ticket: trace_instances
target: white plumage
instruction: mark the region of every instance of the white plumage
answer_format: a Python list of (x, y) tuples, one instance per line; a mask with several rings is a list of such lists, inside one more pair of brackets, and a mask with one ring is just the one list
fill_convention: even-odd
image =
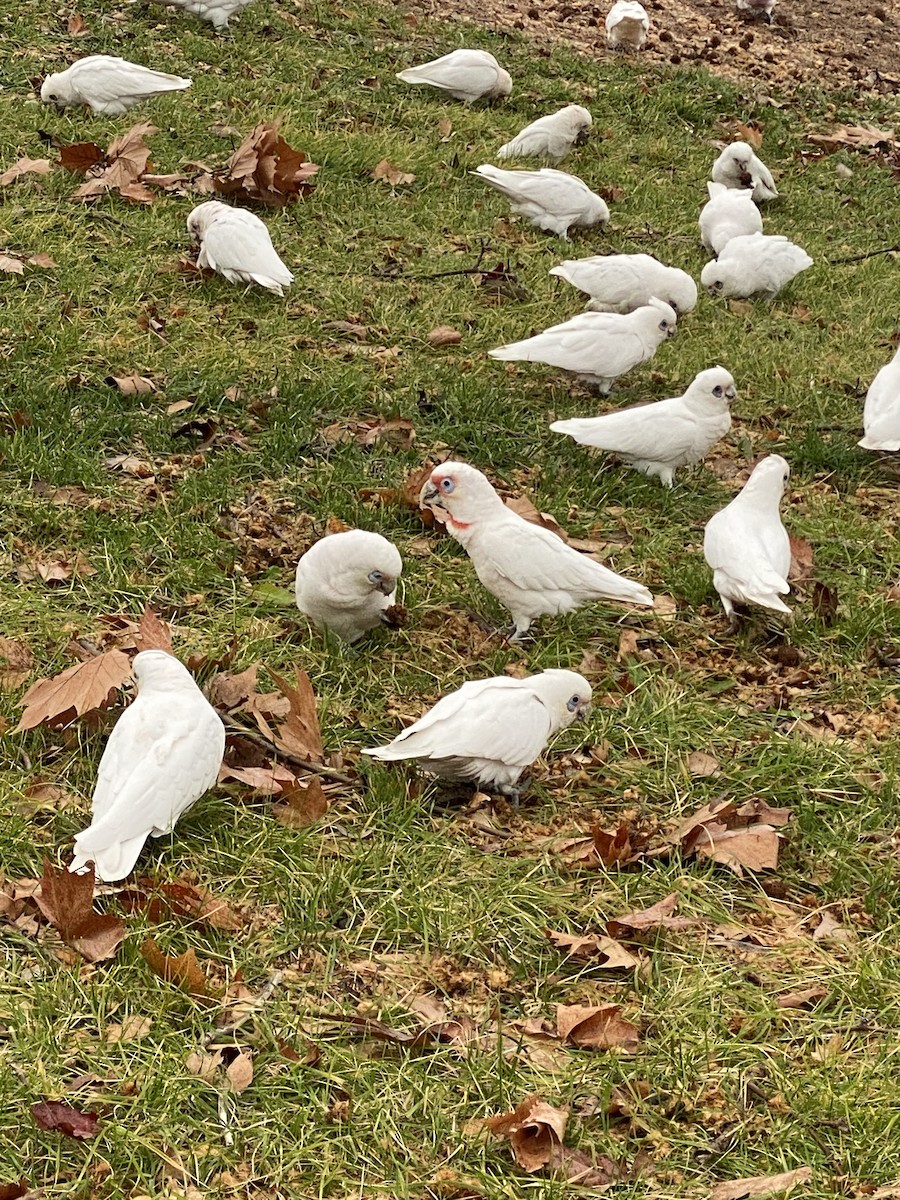
[(605, 19), (606, 34), (608, 47), (615, 50), (625, 50), (636, 51), (642, 48), (646, 40), (650, 22), (646, 9), (636, 0), (615, 0)]
[(706, 287), (710, 295), (728, 298), (742, 298), (758, 295), (769, 301), (798, 274), (812, 265), (813, 261), (806, 252), (783, 236), (755, 233), (731, 238), (722, 249), (717, 259), (706, 264), (701, 274), (701, 284)]
[(312, 545), (300, 559), (296, 570), (295, 591), (297, 607), (320, 628), (326, 627), (348, 642), (353, 643), (366, 632), (384, 623), (386, 611), (396, 602), (396, 585), (402, 571), (402, 559), (396, 547), (380, 534), (354, 529), (328, 535)]
[(690, 275), (680, 269), (666, 266), (649, 254), (615, 254), (564, 261), (550, 270), (551, 275), (560, 277), (591, 297), (587, 307), (590, 311), (628, 313), (647, 304), (652, 296), (670, 305), (679, 316), (694, 309), (697, 301), (697, 287)]
[(593, 559), (578, 552), (553, 533), (524, 519), (507, 507), (483, 473), (462, 462), (446, 462), (435, 469), (421, 491), (420, 503), (432, 509), (451, 535), (463, 545), (483, 586), (512, 614), (515, 625), (513, 640), (521, 640), (533, 621), (541, 615), (567, 613), (590, 601), (604, 599), (626, 604), (652, 606), (653, 597), (645, 587), (615, 573)]
[(509, 142), (503, 145), (497, 152), (497, 158), (528, 157), (546, 158), (556, 162), (561, 161), (576, 144), (582, 144), (587, 138), (592, 122), (591, 114), (582, 106), (571, 104), (553, 114), (539, 118), (525, 127)]
[(66, 70), (48, 76), (43, 82), (40, 93), (42, 101), (60, 108), (86, 103), (95, 113), (106, 115), (119, 115), (145, 100), (170, 91), (183, 90), (191, 86), (191, 80), (147, 68), (114, 56), (92, 55), (79, 60)]
[(737, 0), (737, 9), (748, 14), (751, 17), (761, 18), (768, 23), (772, 23), (777, 0)]
[(460, 689), (446, 696), (387, 746), (362, 751), (382, 761), (415, 760), (429, 773), (451, 781), (472, 782), (481, 787), (492, 788), (518, 799), (517, 784), (524, 770), (536, 760), (553, 736), (577, 719), (585, 719), (590, 711), (591, 687), (582, 676), (569, 670), (551, 669), (523, 679), (503, 676), (465, 683)]
[(628, 314), (585, 312), (530, 338), (488, 351), (491, 357), (501, 360), (517, 360), (544, 363), (571, 372), (607, 393), (616, 378), (653, 357), (660, 344), (676, 333), (677, 316), (671, 306), (653, 297), (649, 303)]
[(732, 625), (736, 623), (735, 604), (746, 604), (786, 613), (791, 611), (779, 597), (791, 591), (787, 580), (791, 559), (790, 540), (780, 518), (780, 503), (789, 475), (789, 465), (780, 455), (770, 455), (758, 463), (744, 487), (731, 503), (712, 517), (706, 525), (704, 540), (704, 555), (713, 572), (713, 582)]
[(487, 164), (479, 166), (474, 173), (496, 190), (509, 199), (512, 211), (527, 218), (540, 229), (567, 240), (570, 227), (587, 228), (609, 220), (610, 213), (607, 204), (581, 180), (573, 175), (550, 168), (543, 168), (537, 171), (521, 170), (505, 170)]
[(189, 671), (175, 658), (161, 650), (146, 650), (135, 656), (132, 669), (139, 693), (114, 726), (102, 757), (92, 804), (92, 823), (76, 837), (71, 872), (81, 872), (93, 861), (97, 878), (110, 883), (130, 874), (148, 836), (158, 837), (171, 833), (179, 817), (216, 782), (225, 747), (225, 729), (218, 715), (201, 693)]
[(699, 222), (702, 244), (709, 252), (718, 255), (731, 238), (763, 232), (762, 216), (753, 199), (752, 189), (732, 189), (721, 183), (707, 182), (709, 200), (700, 213)]
[(484, 50), (458, 49), (426, 64), (409, 68), (397, 73), (396, 78), (406, 83), (428, 85), (445, 92), (454, 98), (469, 103), (482, 98), (499, 98), (509, 96), (512, 91), (512, 81), (508, 72), (502, 68), (492, 54)]
[(713, 164), (711, 175), (712, 181), (720, 183), (729, 188), (742, 189), (752, 188), (754, 201), (759, 202), (777, 198), (778, 194), (771, 172), (754, 152), (750, 145), (742, 141), (735, 141), (725, 148)]
[(181, 9), (211, 23), (217, 32), (228, 28), (228, 23), (231, 17), (235, 15), (251, 4), (254, 0), (161, 0), (161, 2)]
[(879, 370), (867, 392), (864, 408), (864, 437), (857, 443), (861, 447), (869, 450), (900, 451), (900, 348), (893, 359)]
[(699, 462), (712, 446), (729, 431), (731, 424), (729, 405), (736, 395), (733, 377), (720, 366), (699, 373), (682, 396), (620, 410), (596, 417), (556, 421), (549, 426), (552, 431), (569, 435), (579, 443), (613, 452), (634, 468), (648, 475), (659, 477), (665, 487), (671, 487), (677, 468)]
[(245, 284), (255, 283), (282, 297), (283, 289), (290, 286), (294, 277), (275, 251), (266, 225), (252, 212), (216, 201), (207, 201), (194, 208), (187, 218), (187, 231), (201, 246), (197, 265), (216, 271), (230, 282)]

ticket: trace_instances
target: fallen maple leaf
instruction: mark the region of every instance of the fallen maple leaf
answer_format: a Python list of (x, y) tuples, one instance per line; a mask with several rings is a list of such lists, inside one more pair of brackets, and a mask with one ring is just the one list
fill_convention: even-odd
[(382, 159), (372, 170), (371, 175), (374, 180), (387, 182), (390, 186), (400, 186), (413, 183), (416, 178), (415, 174), (404, 172), (387, 159)]
[(235, 708), (248, 699), (255, 691), (257, 683), (258, 665), (254, 663), (238, 674), (223, 672), (216, 675), (210, 683), (208, 691), (210, 701), (214, 706), (227, 710)]
[(188, 919), (191, 923), (202, 924), (226, 932), (237, 932), (245, 927), (246, 919), (241, 911), (223, 898), (215, 895), (207, 889), (180, 878), (170, 881), (159, 882), (145, 875), (138, 882), (139, 886), (130, 888), (119, 893), (119, 902), (126, 911), (146, 913), (151, 922), (157, 923), (174, 918)]
[(634, 969), (638, 964), (638, 959), (611, 937), (599, 934), (585, 935), (571, 935), (547, 930), (546, 936), (567, 956), (590, 961), (597, 967), (613, 970), (618, 969)]
[(31, 1106), (31, 1113), (40, 1129), (47, 1131), (59, 1132), (76, 1139), (85, 1140), (94, 1136), (100, 1130), (100, 1119), (95, 1113), (80, 1110), (63, 1101), (45, 1100)]
[(74, 874), (65, 869), (56, 869), (45, 857), (40, 890), (34, 897), (35, 902), (43, 915), (59, 932), (65, 941), (75, 949), (89, 962), (97, 962), (112, 958), (125, 936), (126, 930), (124, 921), (114, 915), (97, 913), (92, 906), (95, 878), (93, 868), (83, 874)]
[(83, 36), (89, 33), (88, 28), (84, 19), (80, 14), (76, 13), (68, 18), (66, 27), (68, 34), (74, 37)]
[(640, 859), (645, 848), (645, 840), (636, 845), (632, 840), (632, 831), (629, 825), (623, 821), (613, 833), (598, 826), (592, 826), (590, 838), (570, 839), (557, 845), (557, 851), (562, 854), (567, 865), (573, 869), (593, 869), (627, 865)]
[(12, 688), (17, 687), (28, 677), (34, 664), (34, 657), (30, 649), (23, 643), (14, 639), (0, 636), (0, 688)]
[(100, 162), (96, 162), (86, 169), (89, 179), (72, 194), (75, 200), (90, 201), (113, 190), (127, 200), (143, 203), (152, 203), (155, 198), (153, 193), (139, 183), (140, 176), (151, 167), (149, 147), (144, 139), (156, 132), (158, 128), (148, 123), (142, 123), (132, 127), (113, 140)]
[(155, 610), (148, 605), (144, 610), (139, 621), (137, 635), (138, 650), (142, 652), (151, 649), (159, 649), (169, 654), (173, 653), (171, 633), (168, 624), (161, 619)]
[(104, 155), (102, 148), (93, 142), (86, 142), (59, 146), (59, 165), (70, 172), (78, 174), (86, 174), (90, 169), (103, 161)]
[(665, 929), (682, 930), (694, 927), (697, 923), (689, 918), (677, 917), (673, 915), (679, 899), (678, 893), (672, 893), (651, 907), (610, 919), (607, 923), (607, 930), (611, 937), (618, 938), (625, 936), (629, 940), (641, 940), (645, 935)]
[(528, 1097), (512, 1112), (489, 1118), (484, 1124), (496, 1136), (505, 1138), (509, 1141), (514, 1159), (519, 1166), (531, 1173), (539, 1171), (550, 1163), (555, 1147), (562, 1145), (568, 1118), (568, 1108), (555, 1108), (545, 1102), (536, 1094)]
[(868, 151), (878, 148), (889, 150), (898, 148), (898, 143), (893, 130), (883, 130), (871, 124), (851, 125), (841, 124), (828, 134), (808, 134), (808, 140), (830, 153), (844, 148)]
[(36, 175), (47, 175), (52, 167), (48, 159), (33, 159), (27, 156), (20, 159), (0, 175), (0, 187), (5, 187), (25, 175), (31, 174)]
[(306, 155), (293, 149), (278, 132), (282, 120), (277, 120), (260, 123), (234, 152), (223, 169), (213, 172), (213, 185), (216, 192), (243, 200), (258, 201), (273, 206), (282, 206), (307, 194), (314, 185), (314, 177), (320, 168), (308, 161)]
[(21, 719), (13, 732), (25, 731), (43, 724), (56, 725), (69, 722), (76, 717), (108, 705), (111, 694), (131, 677), (131, 662), (121, 650), (113, 649), (76, 664), (51, 678), (37, 681), (26, 693), (20, 703), (24, 709)]
[(766, 1176), (749, 1177), (717, 1184), (711, 1189), (710, 1200), (741, 1200), (745, 1197), (755, 1197), (785, 1191), (800, 1183), (808, 1182), (813, 1174), (811, 1167), (802, 1167), (787, 1172)]
[(318, 720), (315, 695), (308, 676), (305, 671), (297, 669), (297, 686), (293, 687), (269, 667), (269, 673), (281, 692), (290, 701), (290, 714), (278, 728), (274, 740), (283, 750), (302, 759), (321, 762), (324, 758), (324, 750)]
[(761, 800), (752, 800), (739, 807), (734, 801), (726, 800), (705, 806), (682, 822), (670, 837), (670, 842), (680, 843), (683, 854), (709, 858), (728, 867), (742, 878), (744, 867), (754, 871), (775, 869), (781, 840), (776, 830), (790, 821), (791, 811), (784, 808), (773, 808)]
[(735, 123), (740, 139), (749, 144), (755, 149), (759, 149), (763, 141), (763, 130), (758, 125), (750, 124), (745, 124), (739, 121)]
[(32, 1191), (30, 1183), (24, 1179), (20, 1179), (19, 1181), (0, 1185), (0, 1200), (19, 1200), (28, 1193)]
[(640, 1035), (638, 1028), (631, 1022), (620, 1016), (621, 1006), (613, 1004), (597, 1006), (573, 1005), (568, 1006), (559, 1004), (556, 1008), (557, 1033), (560, 1039), (581, 1047), (595, 1049), (619, 1048), (633, 1051), (639, 1043)]
[(293, 787), (283, 788), (278, 803), (272, 806), (272, 815), (281, 823), (291, 828), (303, 828), (317, 821), (328, 811), (328, 801), (318, 777), (312, 776), (306, 784), (296, 782)]
[(153, 938), (146, 938), (141, 947), (141, 954), (152, 970), (166, 981), (174, 984), (195, 998), (207, 998), (214, 995), (214, 990), (204, 971), (198, 962), (193, 947), (179, 956), (170, 956), (163, 953)]

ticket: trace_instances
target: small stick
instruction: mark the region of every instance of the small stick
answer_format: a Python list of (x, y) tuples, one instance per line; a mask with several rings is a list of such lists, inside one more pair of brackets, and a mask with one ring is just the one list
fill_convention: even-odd
[(267, 751), (274, 751), (287, 762), (309, 773), (313, 773), (346, 785), (353, 785), (355, 781), (345, 774), (327, 766), (311, 762), (285, 751), (260, 733), (229, 716), (225, 721), (226, 729), (230, 730), (256, 744)]
[(900, 244), (882, 248), (844, 258), (828, 260), (828, 265), (842, 265), (862, 261), (880, 255), (900, 252)]

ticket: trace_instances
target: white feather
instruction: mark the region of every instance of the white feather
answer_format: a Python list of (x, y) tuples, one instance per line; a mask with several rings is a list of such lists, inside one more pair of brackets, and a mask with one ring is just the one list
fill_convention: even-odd
[(620, 410), (596, 417), (557, 421), (549, 426), (552, 431), (569, 435), (579, 443), (613, 452), (634, 468), (646, 474), (659, 477), (665, 487), (671, 487), (677, 468), (699, 462), (712, 446), (729, 431), (731, 424), (729, 404), (735, 395), (734, 378), (720, 366), (700, 372), (682, 396)]
[(879, 370), (867, 392), (864, 408), (864, 437), (857, 443), (861, 447), (869, 450), (900, 451), (900, 348), (893, 359)]
[(509, 199), (512, 211), (526, 217), (537, 227), (565, 239), (571, 227), (587, 228), (609, 220), (609, 210), (605, 202), (577, 177), (551, 168), (545, 168), (535, 171), (521, 170), (511, 171), (484, 164), (472, 172)]
[(681, 269), (666, 266), (648, 254), (617, 254), (564, 261), (550, 270), (551, 275), (562, 278), (592, 298), (587, 306), (591, 311), (627, 313), (647, 304), (653, 295), (670, 305), (680, 316), (694, 308), (697, 301), (697, 288), (693, 279)]
[(713, 582), (728, 617), (734, 620), (734, 604), (746, 604), (786, 613), (791, 611), (779, 597), (790, 592), (787, 576), (790, 568), (791, 554), (789, 538), (780, 518), (780, 503), (789, 475), (788, 463), (779, 455), (770, 455), (758, 463), (744, 487), (731, 503), (712, 517), (706, 525), (704, 540), (704, 555), (713, 572)]
[(173, 657), (158, 649), (139, 653), (132, 664), (139, 694), (115, 724), (102, 757), (92, 804), (92, 823), (75, 838), (75, 857), (68, 870), (78, 872), (94, 861), (97, 878), (110, 883), (123, 878), (132, 870), (147, 837), (169, 834), (184, 811), (215, 784), (224, 753), (225, 731), (221, 719), (202, 694), (187, 669)]
[(593, 122), (590, 113), (581, 106), (571, 104), (553, 114), (539, 118), (525, 127), (513, 139), (498, 150), (497, 157), (501, 159), (516, 157), (537, 157), (559, 162), (567, 155), (575, 144), (585, 138)]
[(777, 198), (778, 193), (771, 173), (749, 144), (737, 140), (725, 148), (713, 164), (711, 175), (713, 181), (720, 183), (729, 188), (741, 189), (752, 188), (754, 201), (759, 202)]
[(396, 583), (402, 572), (402, 560), (399, 552), (390, 541), (378, 534), (362, 530), (348, 530), (320, 538), (299, 560), (295, 578), (295, 595), (298, 608), (318, 626), (330, 629), (347, 642), (354, 642), (367, 631), (384, 623), (386, 610), (396, 603)]
[(753, 199), (752, 189), (733, 189), (719, 183), (709, 182), (707, 186), (710, 199), (700, 212), (699, 223), (702, 244), (709, 252), (718, 255), (732, 238), (763, 231), (762, 217)]
[(811, 266), (814, 262), (803, 249), (782, 236), (755, 233), (731, 238), (720, 252), (718, 258), (706, 264), (701, 273), (701, 284), (706, 287), (711, 295), (729, 298), (742, 298), (758, 295), (769, 301), (797, 275)]
[(188, 230), (202, 244), (197, 264), (215, 271), (231, 282), (245, 284), (255, 283), (282, 297), (284, 287), (289, 287), (294, 277), (275, 251), (266, 225), (252, 212), (215, 201), (208, 201), (196, 207), (189, 215), (187, 222)]
[(107, 115), (120, 115), (146, 99), (171, 91), (182, 90), (191, 87), (191, 80), (147, 68), (114, 56), (92, 55), (78, 61), (64, 71), (49, 75), (41, 86), (41, 100), (61, 108), (72, 105), (86, 104), (96, 113)]
[(605, 23), (607, 44), (611, 49), (636, 51), (642, 48), (646, 40), (650, 24), (650, 20), (645, 8), (636, 0), (616, 0), (606, 16)]
[(252, 0), (161, 0), (161, 2), (181, 9), (211, 23), (216, 31), (227, 29), (230, 18), (238, 13), (254, 1)]
[(432, 86), (464, 102), (471, 103), (480, 98), (497, 98), (511, 95), (512, 81), (509, 73), (502, 68), (492, 54), (483, 50), (459, 49), (430, 62), (403, 70), (395, 76), (403, 82)]

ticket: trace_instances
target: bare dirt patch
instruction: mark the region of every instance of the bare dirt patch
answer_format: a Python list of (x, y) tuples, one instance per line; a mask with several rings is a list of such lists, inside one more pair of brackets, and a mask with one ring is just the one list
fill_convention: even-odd
[[(731, 0), (643, 0), (653, 23), (642, 55), (645, 60), (677, 66), (698, 63), (757, 92), (770, 88), (785, 95), (810, 85), (829, 91), (844, 88), (883, 94), (900, 92), (900, 63), (897, 56), (900, 21), (893, 5), (874, 0), (830, 0), (781, 0), (772, 25), (742, 16)], [(564, 44), (600, 60), (611, 55), (605, 44), (604, 18), (609, 5), (598, 5), (589, 0), (554, 0), (550, 4), (527, 0), (423, 0), (415, 7), (435, 18), (457, 17), (493, 29), (517, 30), (545, 44)]]

